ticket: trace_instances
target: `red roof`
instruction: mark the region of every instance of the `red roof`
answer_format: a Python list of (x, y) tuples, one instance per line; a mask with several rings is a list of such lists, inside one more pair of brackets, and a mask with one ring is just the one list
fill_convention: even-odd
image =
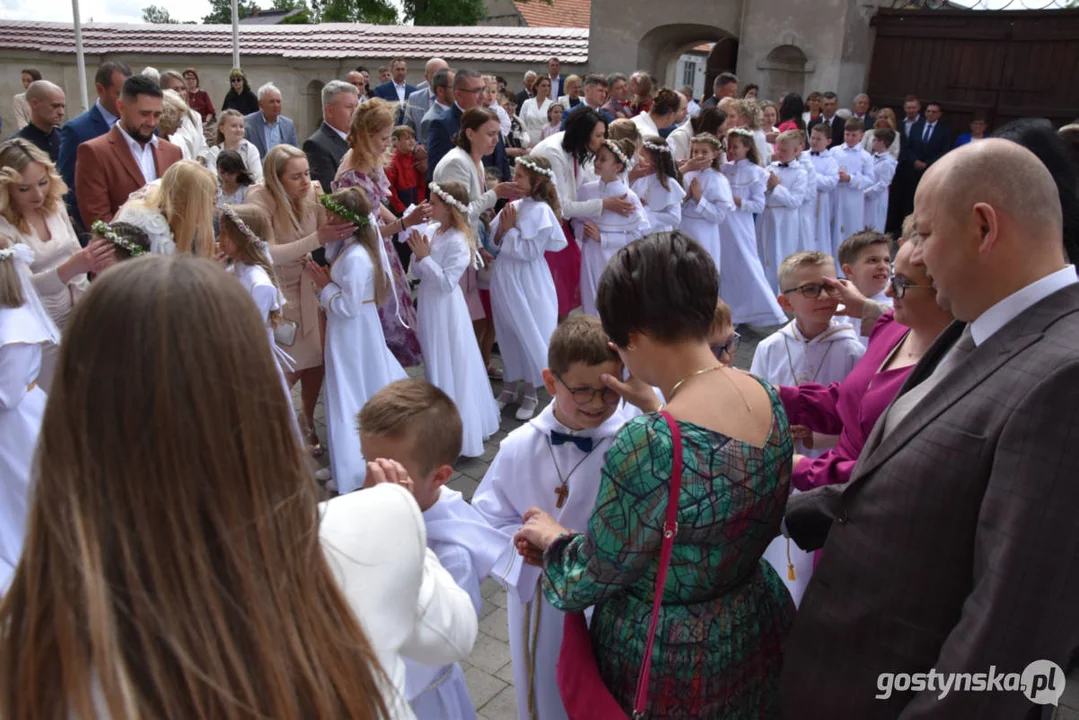
[[(333, 23), (315, 25), (239, 26), (240, 50), (242, 55), (293, 58), (387, 58), (400, 57), (425, 60), (436, 55), (451, 61), (506, 61), (528, 63), (544, 62), (553, 55), (570, 64), (587, 63), (589, 29), (540, 27), (428, 27)], [(156, 54), (231, 55), (231, 25), (141, 24), (86, 23), (82, 27), (84, 51), (88, 54)], [(0, 50), (25, 50), (43, 53), (70, 54), (76, 51), (72, 24), (28, 21), (0, 21)]]
[(591, 0), (552, 0), (551, 4), (542, 0), (515, 0), (514, 4), (530, 28), (548, 27), (569, 28), (589, 28), (591, 16)]

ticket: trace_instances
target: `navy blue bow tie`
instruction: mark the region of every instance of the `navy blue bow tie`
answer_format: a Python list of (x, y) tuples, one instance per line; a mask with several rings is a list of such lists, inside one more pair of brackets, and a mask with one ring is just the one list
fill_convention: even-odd
[(593, 447), (593, 439), (590, 437), (577, 436), (557, 431), (551, 431), (551, 442), (553, 446), (559, 446), (568, 443), (573, 443), (581, 451), (587, 453), (592, 451)]
[(778, 166), (782, 168), (789, 168), (791, 163), (785, 163), (781, 162), (777, 164), (779, 165)]
[(820, 151), (811, 151), (811, 155), (814, 156), (819, 156), (823, 153)]

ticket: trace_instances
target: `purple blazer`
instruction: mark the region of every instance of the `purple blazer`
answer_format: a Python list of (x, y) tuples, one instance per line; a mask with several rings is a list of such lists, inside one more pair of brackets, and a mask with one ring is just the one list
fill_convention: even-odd
[(871, 332), (868, 347), (863, 357), (843, 381), (826, 386), (814, 383), (779, 387), (780, 398), (792, 425), (805, 425), (817, 433), (839, 435), (837, 445), (817, 458), (802, 458), (792, 472), (792, 485), (801, 492), (822, 486), (847, 482), (870, 433), (879, 417), (895, 397), (914, 365), (880, 372), (879, 368), (910, 329), (894, 321), (893, 311), (889, 311), (880, 317)]

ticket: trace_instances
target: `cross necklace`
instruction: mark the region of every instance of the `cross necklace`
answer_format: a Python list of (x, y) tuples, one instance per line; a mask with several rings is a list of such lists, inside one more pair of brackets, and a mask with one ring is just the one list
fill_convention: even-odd
[(594, 444), (593, 449), (587, 453), (572, 469), (569, 474), (563, 477), (554, 454), (552, 444), (549, 435), (545, 435), (545, 439), (551, 456), (552, 462), (557, 473), (560, 485), (554, 491), (557, 497), (556, 508), (562, 509), (569, 494), (568, 483), (573, 474), (590, 456), (606, 438), (604, 438)]

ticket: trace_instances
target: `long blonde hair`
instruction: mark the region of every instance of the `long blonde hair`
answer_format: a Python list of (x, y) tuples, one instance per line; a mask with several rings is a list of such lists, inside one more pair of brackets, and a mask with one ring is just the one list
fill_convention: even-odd
[[(230, 239), (235, 249), (232, 260), (248, 265), (263, 268), (276, 290), (281, 291), (272, 263), (265, 253), (258, 248), (252, 238), (241, 230), (228, 212), (222, 212), (220, 219), (220, 233)], [(252, 233), (265, 243), (272, 233), (272, 224), (268, 213), (260, 206), (252, 204), (241, 204), (228, 207)], [(282, 319), (282, 313), (280, 309), (270, 311), (269, 316), (270, 325), (275, 328)]]
[(388, 102), (379, 98), (373, 98), (358, 106), (352, 118), (347, 140), (351, 149), (350, 162), (352, 169), (369, 166), (375, 168), (382, 166), (385, 159), (383, 155), (375, 152), (371, 149), (374, 136), (389, 127), (393, 127), (397, 104)]
[[(470, 253), (470, 263), (474, 262), (478, 251), (474, 229), (469, 219), (468, 214), (451, 205), (432, 191), (431, 198), (438, 197), (439, 201), (447, 206), (452, 220), (453, 227), (464, 234)], [(458, 181), (437, 182), (437, 187), (466, 208), (470, 202), (469, 192), (465, 185)]]
[[(373, 223), (366, 226), (358, 228), (349, 241), (358, 243), (366, 250), (373, 266), (374, 288), (375, 305), (381, 305), (386, 298), (389, 282), (382, 264), (380, 250), (381, 242), (378, 228)], [(331, 195), (332, 199), (359, 217), (365, 217), (372, 213), (375, 203), (364, 190), (358, 187), (352, 187), (338, 190)]]
[(76, 306), (66, 329), (40, 435), (24, 551), (9, 590), (0, 603), (0, 716), (7, 718), (188, 718), (247, 720), (255, 718), (385, 718), (388, 713), (381, 694), (388, 683), (368, 640), (333, 575), (320, 542), (318, 498), (292, 425), (291, 406), (285, 393), (267, 391), (280, 383), (262, 322), (242, 286), (211, 261), (176, 255), (139, 257), (103, 272)]
[(214, 240), (213, 218), (218, 186), (214, 175), (206, 168), (192, 160), (183, 160), (172, 165), (164, 174), (160, 184), (152, 187), (145, 197), (145, 203), (148, 208), (158, 210), (164, 216), (172, 231), (178, 254), (194, 254), (208, 258), (212, 256)]
[[(18, 260), (17, 256), (6, 259), (0, 259), (0, 307), (15, 308), (20, 307), (26, 302), (22, 289), (22, 283), (19, 275)], [(0, 250), (9, 249), (13, 243), (6, 237), (0, 235)]]
[(305, 153), (298, 148), (285, 144), (280, 144), (271, 149), (263, 161), (264, 185), (273, 201), (274, 211), (274, 219), (280, 224), (290, 226), (296, 231), (300, 230), (303, 217), (309, 213), (315, 213), (319, 210), (316, 202), (314, 189), (305, 197), (298, 200), (291, 198), (285, 190), (281, 180), (286, 164), (291, 160), (299, 158), (307, 159)]
[(48, 155), (31, 143), (21, 138), (13, 138), (0, 145), (0, 214), (22, 233), (30, 233), (30, 226), (26, 219), (14, 208), (11, 198), (12, 187), (22, 183), (22, 174), (31, 164), (36, 163), (44, 166), (49, 185), (41, 210), (45, 214), (52, 214), (63, 209), (63, 195), (69, 190)]

